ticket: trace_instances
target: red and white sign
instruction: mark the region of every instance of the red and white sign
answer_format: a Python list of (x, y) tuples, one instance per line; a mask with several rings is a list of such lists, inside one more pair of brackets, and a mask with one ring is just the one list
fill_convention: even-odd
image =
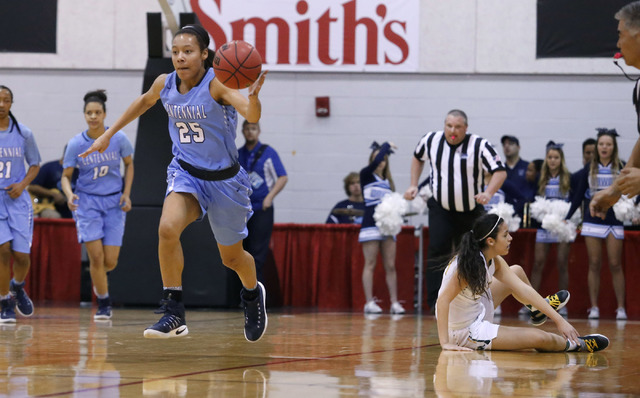
[(399, 72), (414, 72), (418, 70), (419, 40), (419, 0), (191, 0), (192, 9), (211, 36), (215, 47), (231, 40), (244, 40), (254, 45), (262, 56), (266, 69), (282, 71)]

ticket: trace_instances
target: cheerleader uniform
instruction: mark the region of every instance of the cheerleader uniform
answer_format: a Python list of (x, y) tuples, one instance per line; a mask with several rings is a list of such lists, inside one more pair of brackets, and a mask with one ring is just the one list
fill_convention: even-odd
[(383, 161), (385, 156), (390, 153), (390, 145), (386, 142), (381, 145), (378, 153), (371, 163), (360, 171), (360, 179), (365, 205), (365, 210), (359, 235), (359, 242), (376, 241), (384, 240), (389, 236), (383, 236), (377, 227), (373, 216), (375, 211), (375, 207), (379, 204), (385, 195), (392, 192), (389, 182), (374, 173), (379, 164)]
[[(554, 200), (563, 200), (568, 202), (570, 197), (568, 191), (566, 194), (562, 194), (560, 190), (560, 181), (559, 176), (550, 178), (545, 188), (545, 199)], [(558, 243), (559, 241), (558, 237), (550, 232), (542, 228), (538, 228), (536, 235), (536, 242), (545, 243)]]
[(593, 196), (598, 192), (607, 188), (612, 185), (616, 176), (614, 174), (610, 164), (606, 166), (599, 164), (595, 182), (590, 176), (590, 171), (591, 163), (588, 163), (580, 174), (580, 178), (578, 182), (572, 205), (565, 219), (569, 219), (582, 203), (583, 209), (583, 219), (581, 235), (586, 236), (605, 239), (611, 232), (615, 239), (624, 239), (624, 230), (623, 223), (615, 217), (613, 206), (608, 210), (604, 220), (598, 217), (592, 217), (589, 210), (589, 203)]

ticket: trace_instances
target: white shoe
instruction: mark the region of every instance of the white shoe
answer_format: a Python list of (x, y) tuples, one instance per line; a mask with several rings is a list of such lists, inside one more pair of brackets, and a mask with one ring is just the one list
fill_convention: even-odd
[(501, 311), (501, 307), (500, 305), (494, 309), (494, 315), (497, 316), (501, 316), (502, 310)]
[(599, 319), (599, 308), (597, 307), (591, 307), (588, 311), (588, 319)]
[(376, 304), (375, 299), (366, 303), (364, 307), (364, 312), (368, 314), (378, 314), (382, 313), (382, 308)]
[(395, 302), (391, 304), (390, 313), (393, 314), (405, 314), (406, 311), (405, 310), (399, 302)]
[(627, 320), (627, 315), (624, 307), (619, 307), (616, 311), (616, 320)]

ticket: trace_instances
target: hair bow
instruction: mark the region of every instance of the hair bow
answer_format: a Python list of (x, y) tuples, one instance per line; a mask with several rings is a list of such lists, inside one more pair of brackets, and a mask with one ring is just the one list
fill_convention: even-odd
[(611, 129), (605, 128), (596, 128), (597, 132), (598, 132), (597, 135), (598, 138), (603, 135), (608, 135), (612, 137), (618, 137), (619, 135), (616, 130), (615, 128)]
[(556, 143), (553, 141), (549, 141), (546, 145), (546, 149), (547, 151), (551, 149), (560, 150), (562, 150), (562, 148), (564, 144), (562, 143)]
[[(381, 145), (376, 141), (372, 141), (374, 142), (370, 145), (370, 149), (373, 151), (379, 150), (381, 147)], [(390, 147), (389, 150), (389, 154), (393, 154), (394, 152)]]

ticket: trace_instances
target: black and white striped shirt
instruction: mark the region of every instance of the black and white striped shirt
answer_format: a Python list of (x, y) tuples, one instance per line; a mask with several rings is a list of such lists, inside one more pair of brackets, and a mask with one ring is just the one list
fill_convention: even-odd
[(446, 210), (461, 212), (473, 211), (477, 204), (473, 196), (483, 191), (484, 179), (483, 170), (487, 170), (491, 173), (506, 169), (494, 147), (488, 140), (473, 134), (467, 134), (462, 142), (456, 146), (452, 146), (447, 142), (443, 131), (428, 132), (419, 142), (414, 152), (414, 157), (423, 162), (429, 162), (430, 168), (430, 183), (434, 199)]

